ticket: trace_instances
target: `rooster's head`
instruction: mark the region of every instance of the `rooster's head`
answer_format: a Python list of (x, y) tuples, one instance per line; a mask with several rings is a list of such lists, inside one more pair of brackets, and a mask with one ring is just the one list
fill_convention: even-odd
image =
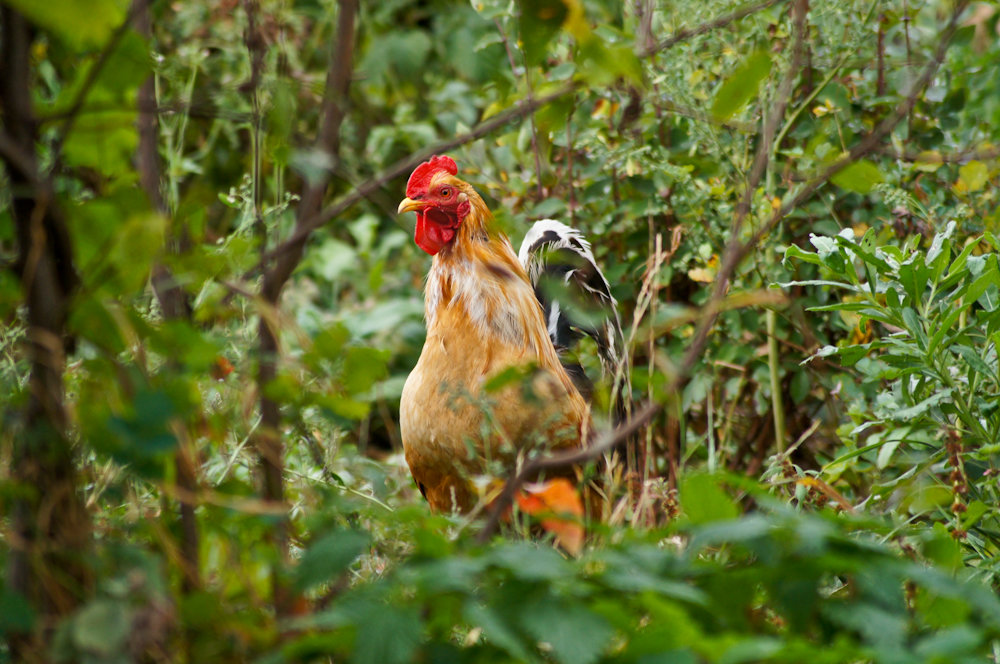
[(414, 239), (417, 245), (430, 255), (435, 255), (455, 239), (457, 230), (470, 211), (469, 195), (463, 190), (469, 186), (456, 177), (458, 170), (455, 161), (447, 155), (435, 156), (418, 166), (409, 177), (406, 190), (407, 197), (399, 204), (398, 213), (416, 211), (417, 220)]

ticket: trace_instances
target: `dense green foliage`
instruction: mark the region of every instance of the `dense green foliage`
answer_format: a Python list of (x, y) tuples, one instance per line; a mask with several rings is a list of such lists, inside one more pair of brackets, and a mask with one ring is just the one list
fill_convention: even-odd
[[(1000, 14), (992, 5), (934, 0), (703, 1), (446, 0), (231, 0), (150, 2), (150, 27), (126, 0), (3, 0), (4, 75), (16, 70), (15, 10), (32, 22), (23, 99), (0, 85), (0, 448), (5, 580), (0, 587), (0, 663), (28, 652), (51, 661), (639, 662), (996, 662), (1000, 646), (999, 578), (1000, 312), (1000, 146)], [(608, 523), (592, 525), (585, 554), (569, 559), (518, 522), (485, 544), (475, 540), (484, 518), (429, 515), (401, 460), (398, 397), (424, 341), (422, 283), (430, 259), (412, 243), (412, 220), (395, 214), (409, 171), (429, 150), (447, 152), (486, 199), (516, 246), (531, 220), (556, 216), (586, 232), (617, 296), (631, 345), (633, 396), (664, 406), (641, 433), (650, 462), (637, 499), (613, 481)], [(71, 451), (93, 546), (69, 553), (86, 573), (25, 571), (20, 556), (47, 546), (46, 485), (23, 476), (24, 461), (46, 464), (50, 445)], [(62, 344), (29, 327), (39, 303), (27, 295), (37, 257), (24, 249), (22, 201), (64, 219), (78, 282), (67, 300)], [(32, 349), (46, 343), (64, 361), (60, 403), (39, 419)], [(35, 130), (28, 170), (16, 133)], [(20, 538), (35, 508), (38, 541)], [(30, 106), (33, 122), (16, 125), (18, 101)], [(582, 350), (586, 370), (599, 373), (598, 360)]]

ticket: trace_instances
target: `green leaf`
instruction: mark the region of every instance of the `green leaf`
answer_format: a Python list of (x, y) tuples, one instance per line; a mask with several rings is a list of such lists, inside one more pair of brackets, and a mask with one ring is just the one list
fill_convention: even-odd
[(88, 0), (84, 3), (77, 0), (48, 0), (42, 3), (35, 0), (5, 0), (5, 2), (41, 28), (48, 31), (75, 50), (102, 46), (111, 36), (115, 28), (123, 23), (129, 3), (119, 0)]
[(369, 612), (359, 621), (354, 651), (351, 661), (357, 664), (405, 664), (414, 660), (414, 654), (421, 641), (423, 628), (418, 611), (410, 607), (401, 608), (390, 605), (385, 605)]
[(311, 543), (304, 553), (295, 571), (295, 587), (301, 592), (336, 578), (367, 548), (370, 540), (369, 534), (354, 530), (337, 530)]
[(823, 262), (816, 253), (806, 251), (794, 244), (792, 244), (785, 247), (784, 252), (784, 257), (783, 261), (787, 266), (787, 261), (792, 258), (796, 258), (809, 263), (822, 266)]
[(537, 65), (543, 61), (547, 53), (547, 44), (558, 32), (569, 14), (569, 8), (564, 0), (523, 0), (520, 4), (519, 23), (519, 33), (527, 64), (531, 66)]
[(847, 166), (832, 177), (831, 181), (839, 187), (848, 191), (863, 194), (869, 193), (875, 185), (884, 182), (885, 178), (878, 167), (872, 161), (861, 160)]
[(502, 545), (495, 549), (490, 557), (491, 561), (496, 565), (509, 571), (516, 577), (526, 581), (543, 581), (565, 577), (569, 571), (566, 561), (552, 548), (533, 544), (526, 542), (515, 542)]
[(83, 608), (73, 621), (72, 635), (73, 641), (78, 648), (92, 655), (107, 657), (117, 654), (124, 648), (126, 639), (130, 631), (130, 617), (124, 603), (99, 598)]
[(967, 363), (969, 367), (984, 377), (988, 377), (993, 376), (993, 372), (986, 362), (973, 347), (962, 345), (958, 345), (953, 348)]
[(722, 664), (740, 664), (767, 660), (781, 651), (782, 644), (779, 639), (771, 637), (750, 637), (741, 640), (726, 650), (718, 661)]
[(681, 506), (691, 523), (697, 524), (734, 519), (740, 512), (731, 498), (721, 486), (718, 476), (699, 473), (691, 473), (684, 476), (680, 491)]
[(753, 54), (734, 70), (730, 74), (716, 92), (711, 109), (711, 114), (720, 120), (728, 120), (756, 95), (762, 81), (769, 75), (772, 65), (772, 61), (767, 51), (761, 50)]
[(916, 311), (911, 307), (907, 307), (903, 309), (902, 316), (904, 322), (908, 330), (911, 334), (918, 342), (921, 349), (926, 349), (928, 344), (928, 340), (922, 323)]
[(893, 415), (893, 419), (900, 421), (908, 421), (916, 418), (922, 415), (935, 406), (946, 400), (950, 400), (952, 392), (952, 388), (947, 388), (938, 392), (910, 407), (897, 410)]
[(344, 346), (350, 338), (350, 334), (346, 327), (340, 323), (334, 323), (317, 334), (313, 342), (314, 351), (321, 357), (328, 360), (338, 359)]
[(981, 501), (975, 500), (968, 505), (962, 521), (962, 527), (967, 530), (976, 525), (978, 521), (992, 509), (992, 508)]
[(988, 285), (982, 294), (976, 299), (977, 303), (981, 305), (985, 311), (990, 312), (996, 311), (1000, 305), (1000, 287), (995, 283)]
[(974, 629), (968, 625), (958, 625), (927, 636), (916, 644), (915, 653), (927, 659), (924, 661), (955, 661), (959, 655), (972, 653), (980, 644), (984, 640), (982, 632)]
[(587, 609), (583, 603), (566, 604), (550, 600), (530, 603), (521, 611), (520, 620), (522, 628), (539, 641), (550, 646), (554, 659), (562, 664), (590, 664), (600, 659), (613, 634), (612, 628), (604, 618)]
[(4, 587), (0, 592), (0, 634), (21, 633), (29, 632), (33, 627), (36, 617), (35, 610), (27, 600), (20, 594)]
[[(942, 523), (936, 523), (931, 530), (926, 531), (921, 548), (923, 555), (939, 567), (949, 570), (959, 570), (963, 564), (962, 547), (958, 542), (946, 529)], [(936, 487), (935, 495), (939, 494), (943, 499), (943, 492), (937, 491), (945, 487)]]
[(367, 347), (358, 346), (348, 348), (345, 354), (341, 380), (349, 395), (357, 395), (366, 391), (376, 382), (384, 378), (387, 374), (386, 361), (389, 355), (388, 351)]
[(904, 616), (892, 613), (872, 604), (852, 603), (851, 605), (841, 604), (827, 604), (824, 608), (824, 613), (836, 623), (850, 630), (859, 632), (866, 642), (885, 647), (901, 647), (906, 633), (906, 620)]
[(481, 628), (486, 639), (508, 653), (519, 661), (535, 661), (536, 659), (528, 650), (513, 627), (506, 622), (499, 614), (488, 606), (470, 600), (465, 604), (463, 614), (465, 619), (474, 626)]

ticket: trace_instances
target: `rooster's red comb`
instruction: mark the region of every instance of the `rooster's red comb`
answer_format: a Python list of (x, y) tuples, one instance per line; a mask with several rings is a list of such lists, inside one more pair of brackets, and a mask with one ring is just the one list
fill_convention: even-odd
[(435, 155), (428, 161), (422, 163), (411, 174), (407, 183), (406, 196), (412, 198), (426, 192), (433, 176), (440, 171), (445, 171), (452, 175), (457, 175), (458, 169), (456, 163), (451, 157), (444, 155)]

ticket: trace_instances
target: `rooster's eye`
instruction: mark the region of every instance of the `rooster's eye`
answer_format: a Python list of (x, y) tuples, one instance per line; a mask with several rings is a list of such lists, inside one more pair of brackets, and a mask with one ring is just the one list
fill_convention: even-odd
[(441, 196), (446, 198), (450, 196), (452, 192), (451, 188), (447, 187), (442, 187), (440, 190), (440, 194)]

